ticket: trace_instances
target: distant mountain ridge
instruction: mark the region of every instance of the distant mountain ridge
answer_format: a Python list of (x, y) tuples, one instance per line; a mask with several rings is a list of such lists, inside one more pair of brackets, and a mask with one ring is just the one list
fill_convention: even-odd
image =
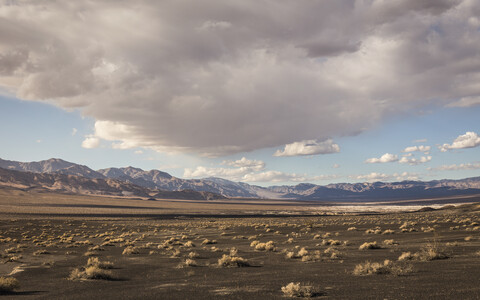
[(475, 177), (458, 180), (413, 181), (391, 182), (337, 183), (323, 186), (307, 183), (302, 183), (291, 186), (278, 186), (262, 187), (240, 182), (235, 182), (220, 178), (188, 179), (177, 178), (165, 172), (157, 170), (145, 171), (139, 168), (131, 167), (101, 169), (95, 171), (86, 166), (76, 164), (59, 159), (52, 159), (36, 162), (19, 162), (0, 159), (0, 168), (17, 171), (56, 175), (71, 175), (94, 180), (114, 180), (122, 183), (144, 188), (149, 190), (170, 191), (174, 192), (187, 191), (186, 196), (190, 191), (215, 194), (227, 197), (256, 198), (286, 198), (304, 200), (335, 201), (406, 199), (412, 199), (428, 197), (437, 197), (457, 195), (480, 194), (480, 177)]
[(37, 162), (22, 162), (12, 161), (0, 159), (0, 168), (11, 170), (28, 172), (39, 173), (57, 173), (80, 176), (88, 178), (107, 178), (99, 173), (93, 170), (86, 166), (73, 163), (56, 158), (52, 158), (50, 159)]

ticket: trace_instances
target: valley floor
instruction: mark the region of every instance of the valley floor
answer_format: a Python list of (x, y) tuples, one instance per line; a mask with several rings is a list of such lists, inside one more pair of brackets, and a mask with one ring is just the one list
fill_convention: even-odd
[[(20, 287), (3, 295), (1, 299), (84, 299), (88, 298), (111, 299), (286, 299), (288, 292), (309, 294), (320, 299), (480, 299), (480, 204), (470, 204), (442, 210), (419, 212), (358, 215), (306, 215), (306, 206), (292, 211), (303, 216), (278, 215), (279, 211), (292, 212), (290, 201), (262, 205), (263, 213), (277, 212), (272, 215), (239, 215), (246, 207), (255, 213), (259, 213), (258, 203), (231, 204), (230, 210), (221, 205), (212, 210), (213, 204), (199, 204), (196, 211), (201, 215), (187, 214), (178, 202), (157, 208), (166, 214), (156, 214), (149, 201), (112, 199), (92, 197), (39, 195), (34, 196), (11, 191), (0, 196), (0, 276), (16, 278)], [(282, 289), (292, 282), (299, 283), (297, 292), (294, 284)], [(137, 207), (128, 201), (136, 201)]]

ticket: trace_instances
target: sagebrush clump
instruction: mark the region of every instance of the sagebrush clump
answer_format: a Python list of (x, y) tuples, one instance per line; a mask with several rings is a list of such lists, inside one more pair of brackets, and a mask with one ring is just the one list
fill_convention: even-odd
[(310, 285), (302, 285), (298, 282), (296, 283), (292, 282), (282, 287), (281, 290), (285, 296), (290, 297), (297, 297), (310, 298), (316, 296), (320, 294), (317, 289)]
[(218, 259), (218, 265), (222, 267), (246, 267), (250, 266), (248, 260), (241, 257), (224, 254), (222, 258)]
[(397, 264), (389, 260), (385, 260), (383, 263), (373, 262), (366, 261), (365, 263), (356, 265), (353, 274), (357, 276), (369, 275), (380, 274), (390, 274), (398, 276), (409, 274), (413, 271), (413, 266), (409, 265), (403, 265)]
[(373, 242), (366, 242), (362, 244), (359, 248), (359, 250), (376, 249), (381, 249), (381, 246), (377, 244), (377, 242), (375, 241)]
[(109, 269), (113, 268), (113, 263), (105, 261), (103, 262), (96, 257), (89, 258), (85, 267), (77, 268), (73, 270), (70, 274), (69, 279), (74, 280), (83, 280), (87, 279), (104, 280), (115, 280), (112, 272), (105, 269)]
[(4, 276), (0, 277), (0, 293), (9, 293), (19, 288), (19, 282), (16, 278), (10, 277), (2, 277)]

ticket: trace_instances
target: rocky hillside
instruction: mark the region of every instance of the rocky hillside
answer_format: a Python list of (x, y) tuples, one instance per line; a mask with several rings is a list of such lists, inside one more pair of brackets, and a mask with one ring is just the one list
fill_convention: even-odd
[(480, 194), (480, 177), (475, 177), (459, 180), (438, 180), (425, 182), (421, 181), (407, 181), (387, 183), (383, 182), (365, 183), (347, 183), (331, 184), (324, 186), (309, 184), (301, 184), (294, 186), (279, 186), (269, 187), (270, 190), (283, 194), (283, 197), (307, 200), (377, 200), (400, 199), (410, 199), (430, 197), (439, 197), (459, 195)]
[(11, 170), (21, 171), (25, 172), (42, 173), (57, 173), (80, 176), (87, 178), (107, 178), (99, 173), (93, 170), (86, 166), (73, 163), (65, 161), (61, 159), (52, 158), (47, 160), (36, 162), (22, 162), (12, 161), (0, 159), (0, 168)]
[(141, 169), (132, 167), (127, 167), (123, 168), (111, 168), (98, 170), (97, 172), (108, 178), (122, 180), (133, 183), (140, 186), (156, 189), (175, 191), (190, 190), (214, 193), (229, 197), (258, 197), (258, 194), (256, 190), (253, 186), (243, 183), (238, 183), (219, 178), (194, 179), (188, 180), (174, 177), (167, 173), (157, 170), (145, 171)]
[[(132, 186), (149, 191), (156, 190), (178, 192), (183, 192), (184, 197), (193, 197), (192, 192), (202, 192), (196, 195), (204, 199), (221, 195), (225, 197), (262, 198), (288, 198), (304, 200), (334, 201), (349, 200), (353, 201), (362, 200), (412, 199), (430, 197), (439, 197), (459, 195), (480, 194), (480, 177), (476, 177), (459, 180), (438, 180), (426, 182), (420, 181), (407, 181), (387, 183), (383, 182), (366, 183), (339, 183), (322, 186), (308, 183), (303, 183), (292, 186), (280, 186), (262, 187), (240, 182), (234, 182), (220, 178), (188, 179), (183, 179), (172, 176), (168, 173), (157, 170), (146, 171), (139, 168), (130, 167), (118, 168), (108, 168), (95, 171), (85, 166), (58, 159), (51, 159), (43, 161), (30, 163), (0, 160), (0, 168), (25, 172), (26, 171), (41, 174), (49, 174), (53, 176), (47, 178), (68, 178), (69, 175), (91, 179), (91, 183), (104, 184), (110, 182), (123, 183), (125, 189)], [(58, 177), (58, 175), (66, 175), (67, 177)], [(63, 186), (62, 182), (57, 184)], [(72, 186), (72, 190), (77, 189)]]
[(105, 195), (120, 196), (141, 197), (161, 199), (181, 199), (202, 200), (223, 199), (224, 197), (220, 195), (211, 193), (192, 191), (164, 191), (154, 190), (139, 186), (132, 183), (114, 179), (104, 178), (88, 178), (80, 176), (57, 173), (42, 173), (26, 172), (11, 170), (0, 168), (0, 186), (6, 186), (24, 189), (43, 189), (60, 192), (91, 195)]

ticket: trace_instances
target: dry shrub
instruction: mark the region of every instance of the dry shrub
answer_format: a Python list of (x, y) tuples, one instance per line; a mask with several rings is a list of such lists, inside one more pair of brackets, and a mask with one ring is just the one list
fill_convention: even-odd
[(393, 245), (397, 244), (398, 246), (398, 242), (396, 242), (392, 239), (386, 239), (388, 240), (384, 240), (383, 243), (385, 245)]
[(281, 290), (285, 296), (290, 297), (298, 297), (309, 298), (314, 297), (320, 294), (318, 290), (312, 286), (310, 285), (302, 285), (298, 282), (296, 283), (292, 282), (282, 287)]
[(290, 259), (297, 258), (298, 258), (297, 254), (294, 253), (296, 252), (291, 251), (287, 251), (286, 254), (286, 258)]
[(214, 240), (205, 239), (202, 243), (202, 245), (213, 244), (217, 244), (217, 242), (218, 241)]
[(341, 241), (337, 240), (330, 239), (328, 240), (322, 240), (321, 246), (322, 244), (322, 246), (333, 245), (341, 245)]
[(366, 242), (362, 244), (359, 248), (359, 250), (376, 249), (380, 249), (381, 247), (382, 246), (378, 245), (376, 241), (372, 242)]
[(250, 266), (248, 260), (241, 257), (236, 256), (232, 256), (224, 254), (222, 258), (218, 259), (218, 265), (222, 267), (246, 267)]
[(302, 262), (314, 261), (318, 261), (321, 260), (321, 252), (319, 250), (315, 250), (313, 254), (311, 255), (306, 255), (302, 256)]
[(106, 250), (98, 245), (91, 247), (88, 248), (88, 251), (104, 251)]
[(429, 232), (433, 232), (436, 230), (432, 227), (428, 226), (426, 227), (421, 227), (421, 229), (422, 231), (427, 233)]
[(51, 253), (46, 250), (38, 250), (34, 252), (33, 255), (37, 256), (40, 255), (44, 255), (49, 254)]
[(185, 261), (179, 265), (179, 267), (194, 267), (198, 266), (198, 264), (195, 260), (188, 258)]
[(237, 256), (238, 252), (238, 249), (237, 249), (234, 247), (230, 249), (230, 256)]
[(2, 277), (4, 276), (0, 277), (0, 293), (10, 293), (19, 288), (19, 283), (17, 279), (12, 277)]
[(78, 269), (78, 268), (73, 270), (70, 275), (69, 279), (74, 280), (83, 280), (87, 279), (104, 280), (113, 280), (114, 278), (111, 272), (100, 268), (97, 266), (86, 266), (88, 267)]
[(440, 248), (436, 242), (428, 244), (424, 247), (418, 252), (414, 254), (414, 258), (417, 260), (424, 261), (428, 261), (442, 259), (446, 259), (450, 257), (445, 253), (443, 249)]
[(299, 250), (298, 255), (300, 257), (302, 257), (307, 255), (308, 253), (308, 249), (307, 251), (305, 247), (303, 247)]
[(389, 260), (386, 260), (382, 263), (374, 262), (374, 263), (367, 261), (365, 263), (356, 265), (352, 275), (361, 276), (365, 275), (384, 274), (390, 274), (398, 276), (409, 274), (413, 271), (413, 267), (410, 265), (403, 265), (397, 264)]
[(338, 259), (340, 256), (340, 252), (336, 249), (334, 247), (331, 247), (327, 248), (324, 252), (325, 254), (329, 254), (330, 255), (330, 259)]
[[(273, 241), (269, 241), (266, 243), (261, 243), (259, 242), (255, 244), (255, 250), (262, 251), (275, 251), (276, 249), (275, 245)], [(252, 241), (251, 246), (253, 243)]]
[(411, 252), (403, 252), (398, 258), (399, 261), (411, 260), (414, 259), (414, 254), (413, 256)]
[(193, 247), (197, 247), (196, 246), (192, 241), (187, 241), (184, 245), (184, 246), (189, 248)]
[(128, 246), (127, 249), (126, 247), (122, 253), (124, 255), (140, 254), (139, 253), (139, 252), (137, 248), (133, 246)]
[(22, 250), (15, 247), (10, 247), (12, 248), (8, 248), (4, 250), (5, 253), (10, 254), (22, 252)]
[(199, 254), (198, 253), (193, 251), (194, 252), (190, 252), (188, 253), (188, 257), (192, 259), (195, 258), (199, 257)]
[(261, 242), (257, 240), (255, 240), (250, 243), (250, 247), (256, 247), (256, 245), (257, 245)]
[(101, 261), (97, 258), (99, 257), (92, 257), (88, 259), (87, 263), (87, 267), (91, 266), (95, 266), (101, 269), (109, 269), (113, 268), (113, 263), (108, 261)]
[(349, 231), (354, 231), (358, 229), (355, 227), (350, 227), (346, 230)]

